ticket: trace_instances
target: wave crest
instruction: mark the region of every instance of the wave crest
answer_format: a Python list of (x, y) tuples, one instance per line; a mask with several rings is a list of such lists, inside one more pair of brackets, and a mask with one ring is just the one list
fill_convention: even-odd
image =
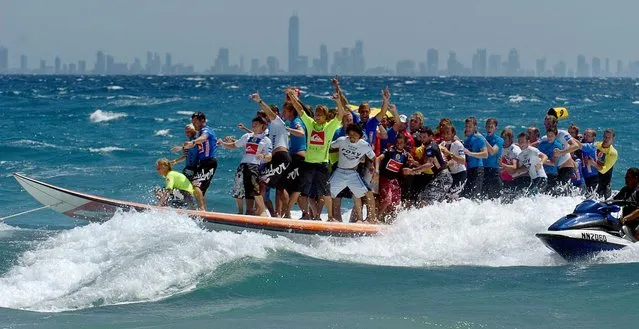
[(128, 115), (128, 114), (120, 112), (115, 112), (103, 111), (99, 109), (90, 114), (89, 118), (90, 118), (91, 122), (95, 123), (106, 122), (129, 116)]

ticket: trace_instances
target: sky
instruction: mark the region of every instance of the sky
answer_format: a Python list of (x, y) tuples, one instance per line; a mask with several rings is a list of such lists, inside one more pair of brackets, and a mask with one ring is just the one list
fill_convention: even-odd
[(333, 52), (344, 46), (353, 47), (356, 40), (363, 40), (367, 67), (384, 66), (394, 69), (396, 61), (406, 59), (425, 61), (427, 48), (437, 48), (440, 52), (440, 67), (444, 66), (449, 51), (456, 51), (458, 59), (466, 66), (470, 66), (473, 53), (479, 48), (487, 48), (488, 54), (497, 53), (505, 59), (511, 47), (518, 49), (523, 67), (533, 69), (537, 58), (547, 57), (549, 68), (560, 59), (574, 69), (577, 55), (584, 54), (589, 61), (594, 56), (615, 60), (639, 60), (639, 38), (635, 34), (639, 29), (639, 0), (492, 0), (394, 0), (390, 1), (338, 0), (305, 1), (281, 0), (260, 1), (256, 0), (108, 0), (0, 0), (0, 45), (9, 48), (10, 67), (18, 67), (20, 54), (29, 55), (29, 67), (37, 67), (41, 58), (52, 64), (54, 56), (60, 56), (63, 63), (85, 59), (92, 69), (96, 51), (101, 50), (114, 56), (117, 61), (131, 62), (138, 56), (144, 64), (147, 50), (162, 53), (171, 52), (174, 63), (182, 62), (195, 65), (196, 71), (210, 68), (220, 47), (230, 48), (231, 64), (238, 63), (240, 55), (245, 57), (245, 67), (249, 66), (251, 58), (259, 58), (262, 64), (269, 55), (278, 56), (282, 69), (287, 67), (288, 18), (296, 13), (300, 20), (300, 53), (311, 58), (319, 57), (319, 44), (326, 43), (331, 63)]

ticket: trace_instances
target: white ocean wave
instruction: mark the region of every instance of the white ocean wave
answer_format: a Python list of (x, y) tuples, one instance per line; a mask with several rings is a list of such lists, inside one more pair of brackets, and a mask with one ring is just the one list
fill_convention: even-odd
[(523, 102), (526, 98), (524, 96), (516, 95), (513, 95), (509, 96), (509, 102), (511, 103), (515, 103), (515, 104)]
[(124, 88), (120, 86), (114, 85), (112, 86), (107, 86), (106, 89), (110, 91), (112, 91), (123, 90)]
[(170, 129), (163, 129), (155, 131), (155, 136), (170, 136)]
[(118, 112), (103, 111), (99, 109), (90, 114), (90, 120), (95, 123), (106, 122), (129, 116), (126, 113)]
[(96, 148), (89, 148), (89, 152), (96, 153), (108, 153), (116, 151), (125, 151), (126, 149), (124, 148), (112, 146), (106, 146), (108, 147)]

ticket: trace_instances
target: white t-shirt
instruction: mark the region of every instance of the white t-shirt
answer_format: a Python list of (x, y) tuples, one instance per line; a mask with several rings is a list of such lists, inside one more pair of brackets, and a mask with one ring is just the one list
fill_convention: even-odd
[(528, 173), (532, 180), (539, 177), (548, 178), (542, 165), (538, 170), (535, 165), (541, 162), (539, 155), (542, 154), (537, 148), (529, 146), (528, 148), (521, 150), (520, 154), (517, 157), (520, 166), (528, 168)]
[(503, 158), (507, 159), (508, 163), (508, 164), (512, 164), (512, 161), (518, 157), (518, 156), (521, 152), (521, 150), (519, 146), (513, 143), (508, 147), (504, 147), (503, 149), (502, 158)]
[[(572, 136), (567, 132), (569, 131), (559, 129), (556, 137), (556, 141), (559, 141), (562, 146), (562, 149), (566, 149), (570, 146), (569, 142), (572, 138)], [(571, 157), (569, 153), (562, 155), (557, 159), (555, 159), (558, 167), (562, 165), (567, 161), (571, 159)], [(547, 137), (545, 134), (541, 139), (541, 141), (547, 141)]]
[(259, 165), (263, 161), (256, 159), (256, 155), (260, 154), (267, 155), (271, 154), (272, 148), (271, 140), (263, 134), (259, 135), (255, 135), (254, 133), (247, 133), (242, 136), (239, 140), (235, 141), (235, 146), (239, 148), (244, 147), (244, 154), (240, 163), (254, 164)]
[(375, 153), (369, 143), (362, 139), (359, 140), (355, 143), (351, 143), (347, 136), (342, 136), (331, 143), (331, 148), (339, 148), (339, 154), (338, 167), (344, 169), (351, 169), (357, 167), (362, 157), (366, 156), (370, 159), (375, 158)]
[[(447, 142), (443, 142), (439, 145), (445, 147), (454, 155), (463, 157), (465, 159), (466, 157), (464, 151), (464, 146), (462, 142), (458, 140), (456, 140), (451, 143)], [(466, 166), (457, 162), (453, 160), (449, 166), (449, 171), (450, 169), (451, 174), (456, 174), (466, 170)]]
[(288, 132), (285, 124), (283, 120), (277, 115), (276, 118), (270, 122), (268, 134), (269, 138), (272, 142), (272, 148), (275, 149), (279, 147), (284, 147), (288, 148)]

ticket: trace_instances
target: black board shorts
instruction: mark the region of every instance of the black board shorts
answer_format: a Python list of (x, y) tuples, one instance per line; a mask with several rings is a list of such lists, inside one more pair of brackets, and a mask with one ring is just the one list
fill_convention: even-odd
[(255, 164), (242, 163), (237, 167), (232, 194), (233, 198), (242, 199), (253, 199), (257, 196), (260, 196), (259, 173), (259, 166)]
[(305, 163), (302, 175), (302, 194), (311, 197), (315, 197), (330, 196), (329, 180), (330, 176), (329, 177), (328, 163)]
[(193, 186), (200, 188), (200, 189), (204, 195), (208, 188), (217, 168), (217, 160), (214, 158), (209, 158), (211, 159), (201, 160), (199, 163), (192, 181)]
[(291, 165), (292, 161), (291, 155), (286, 151), (280, 151), (273, 154), (270, 162), (266, 163), (265, 167), (262, 172), (261, 178), (269, 187), (273, 188), (280, 189), (284, 188), (285, 184), (285, 176), (288, 172)]
[(284, 187), (288, 193), (302, 192), (302, 181), (301, 177), (303, 173), (303, 167), (305, 163), (305, 158), (302, 156), (294, 153), (291, 157), (291, 164), (290, 164), (283, 180)]

